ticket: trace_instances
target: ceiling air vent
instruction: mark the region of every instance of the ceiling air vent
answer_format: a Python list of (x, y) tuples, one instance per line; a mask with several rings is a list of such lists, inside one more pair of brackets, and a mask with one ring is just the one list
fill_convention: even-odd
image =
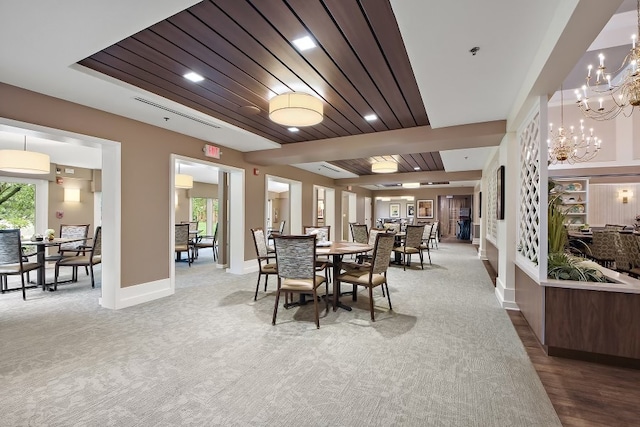
[(324, 164), (321, 164), (320, 167), (324, 168), (336, 173), (340, 173), (343, 172), (339, 170), (328, 166)]
[(146, 99), (139, 97), (134, 97), (135, 100), (157, 108), (171, 113), (202, 124), (216, 129), (220, 129), (221, 127), (215, 124), (181, 112)]

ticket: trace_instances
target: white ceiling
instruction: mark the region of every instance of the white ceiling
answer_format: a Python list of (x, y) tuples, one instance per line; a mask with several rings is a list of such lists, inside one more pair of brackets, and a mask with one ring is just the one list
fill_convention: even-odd
[(449, 172), (475, 170), (482, 170), (488, 161), (494, 154), (498, 147), (479, 147), (481, 148), (461, 149), (442, 151), (440, 153), (443, 163), (445, 171)]
[[(57, 2), (36, 0), (3, 2), (0, 10), (0, 50), (0, 78), (3, 82), (127, 117), (242, 151), (276, 148), (278, 144), (173, 102), (77, 66), (76, 62), (198, 2), (193, 0), (111, 0), (107, 2), (94, 0)], [(536, 0), (469, 0), (430, 2), (419, 0), (390, 0), (433, 128), (438, 127), (503, 119), (507, 118), (522, 90), (523, 82), (530, 73), (528, 69), (536, 57), (542, 40), (548, 40), (549, 28), (567, 23), (558, 22), (557, 12), (575, 8), (579, 1)], [(215, 129), (149, 106), (133, 99), (138, 96), (219, 125), (221, 129)], [(461, 170), (465, 154), (443, 152), (443, 159), (447, 158), (447, 170)], [(296, 166), (332, 177), (335, 172), (319, 170), (317, 164)], [(479, 45), (480, 51), (473, 57), (468, 50)], [(622, 6), (629, 10), (630, 1), (626, 0)]]

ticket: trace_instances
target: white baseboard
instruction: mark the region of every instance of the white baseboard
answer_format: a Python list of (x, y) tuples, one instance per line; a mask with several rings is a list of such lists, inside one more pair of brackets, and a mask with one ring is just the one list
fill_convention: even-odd
[(472, 244), (477, 245), (481, 244), (480, 243), (480, 238), (478, 237), (474, 237), (472, 240)]
[[(258, 267), (256, 259), (252, 259), (254, 260), (245, 260), (244, 262), (243, 269), (241, 274), (246, 274), (258, 272)], [(228, 269), (227, 272), (231, 272)]]
[(171, 283), (169, 278), (164, 279), (132, 286), (121, 288), (118, 293), (118, 299), (116, 302), (116, 309), (120, 309), (148, 302), (174, 294), (174, 289), (171, 288)]
[(484, 260), (488, 260), (488, 259), (485, 248), (479, 248), (478, 253), (478, 258), (484, 261)]
[(510, 310), (519, 310), (519, 308), (515, 301), (515, 289), (507, 289), (502, 281), (499, 276), (496, 280), (495, 295), (502, 308)]

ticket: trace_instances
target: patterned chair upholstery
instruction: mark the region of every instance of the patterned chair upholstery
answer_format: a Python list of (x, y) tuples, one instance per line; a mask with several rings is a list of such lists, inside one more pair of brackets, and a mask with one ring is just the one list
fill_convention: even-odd
[(385, 223), (384, 225), (383, 223), (383, 228), (386, 232), (393, 233), (398, 233), (400, 230), (400, 224), (398, 223)]
[(256, 302), (260, 283), (261, 277), (265, 275), (265, 281), (264, 290), (267, 291), (268, 279), (269, 275), (277, 275), (277, 263), (270, 261), (275, 259), (275, 255), (268, 252), (265, 236), (263, 228), (255, 228), (251, 230), (256, 251), (258, 266), (259, 264), (259, 272), (254, 299)]
[(438, 250), (439, 232), (439, 221), (434, 221), (432, 225), (432, 227), (429, 242), (431, 244), (431, 248), (433, 248), (433, 243), (435, 243), (436, 250), (437, 248)]
[(359, 243), (364, 243), (364, 244), (368, 243), (368, 229), (366, 224), (355, 224), (350, 224), (353, 241)]
[(24, 273), (40, 268), (42, 265), (36, 262), (23, 262), (21, 238), (19, 229), (12, 229), (8, 230), (0, 230), (0, 286), (4, 294), (7, 286), (7, 276), (20, 274), (21, 278), (22, 292), (23, 300), (26, 300), (26, 293)]
[(71, 255), (76, 256), (80, 255), (87, 243), (86, 240), (90, 225), (86, 224), (68, 225), (64, 224), (60, 226), (60, 231), (59, 238), (84, 238), (84, 240), (80, 240), (73, 242), (61, 244), (58, 248), (58, 254), (48, 256), (44, 259), (47, 261), (56, 261), (62, 258), (62, 257)]
[[(331, 226), (304, 226), (303, 228), (306, 235), (316, 235), (316, 242), (328, 242), (330, 238), (330, 230)], [(331, 271), (332, 264), (329, 259), (328, 256), (324, 255), (319, 258), (316, 263), (316, 270), (320, 271), (324, 270), (327, 281), (331, 279)]]
[(590, 245), (591, 255), (594, 260), (605, 267), (610, 268), (614, 267), (616, 260), (622, 261), (621, 247), (619, 233), (615, 231), (593, 230), (592, 244)]
[(281, 292), (290, 293), (309, 293), (313, 295), (316, 328), (320, 328), (319, 319), (317, 288), (325, 283), (325, 295), (326, 309), (328, 310), (327, 282), (325, 277), (316, 274), (316, 235), (305, 235), (303, 236), (279, 236), (274, 238), (277, 266), (278, 284), (272, 322), (275, 326), (277, 315), (278, 305)]
[(395, 247), (392, 251), (402, 254), (402, 259), (403, 269), (406, 270), (406, 265), (410, 262), (412, 254), (418, 254), (420, 258), (421, 268), (424, 269), (423, 262), (423, 254), (421, 248), (424, 230), (424, 226), (416, 225), (408, 225), (406, 229), (406, 235), (402, 246)]
[(213, 260), (217, 262), (218, 252), (218, 244), (217, 240), (218, 228), (217, 222), (214, 226), (214, 231), (213, 235), (208, 235), (198, 236), (197, 240), (194, 243), (195, 255), (197, 259), (199, 249), (212, 248), (213, 256)]
[(187, 260), (190, 268), (192, 262), (190, 238), (189, 237), (189, 223), (183, 223), (181, 224), (175, 224), (175, 252), (179, 254), (183, 252), (187, 252)]
[(101, 228), (99, 225), (96, 229), (95, 235), (93, 240), (93, 244), (90, 248), (86, 248), (84, 252), (80, 255), (63, 257), (57, 261), (55, 267), (54, 286), (54, 290), (57, 290), (59, 271), (60, 267), (73, 267), (74, 269), (78, 267), (87, 267), (90, 273), (92, 289), (95, 288), (94, 271), (94, 265), (101, 264)]
[(630, 233), (620, 233), (619, 236), (621, 243), (623, 252), (626, 256), (626, 260), (627, 264), (623, 266), (616, 266), (622, 271), (628, 272), (631, 276), (638, 277), (640, 276), (640, 236)]
[[(395, 236), (390, 233), (376, 233), (373, 253), (372, 258), (372, 262), (364, 265), (356, 265), (350, 264), (350, 268), (335, 279), (340, 283), (344, 282), (366, 287), (369, 291), (369, 299), (371, 320), (375, 322), (373, 291), (373, 287), (382, 286), (383, 296), (385, 295), (385, 287), (390, 311), (392, 308), (387, 281), (387, 271), (390, 261), (390, 255), (394, 246)], [(336, 298), (334, 298), (334, 312), (336, 309)]]

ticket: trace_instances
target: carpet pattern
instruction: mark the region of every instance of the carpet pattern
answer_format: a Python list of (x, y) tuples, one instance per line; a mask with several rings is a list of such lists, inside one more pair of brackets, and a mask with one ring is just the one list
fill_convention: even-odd
[(433, 264), (420, 271), (418, 262), (405, 272), (396, 266), (389, 269), (389, 287), (394, 310), (390, 311), (378, 288), (375, 294), (376, 322), (370, 322), (367, 291), (361, 291), (355, 304), (346, 296), (342, 301), (353, 306), (353, 311), (322, 312), (319, 331), (314, 326), (313, 304), (286, 310), (280, 306), (276, 327), (271, 325), (275, 284), (273, 276), (266, 294), (262, 285), (256, 303), (252, 300), (257, 273), (237, 277), (217, 269), (203, 254), (190, 268), (184, 263), (177, 264), (176, 295), (116, 312), (99, 308), (99, 276), (94, 290), (82, 274), (82, 281), (61, 287), (57, 293), (30, 290), (24, 303), (18, 291), (0, 296), (0, 382), (3, 392), (1, 426), (149, 426), (202, 425), (247, 426), (556, 426), (561, 425), (508, 317), (495, 300), (493, 286), (472, 245), (444, 243), (432, 252)]

